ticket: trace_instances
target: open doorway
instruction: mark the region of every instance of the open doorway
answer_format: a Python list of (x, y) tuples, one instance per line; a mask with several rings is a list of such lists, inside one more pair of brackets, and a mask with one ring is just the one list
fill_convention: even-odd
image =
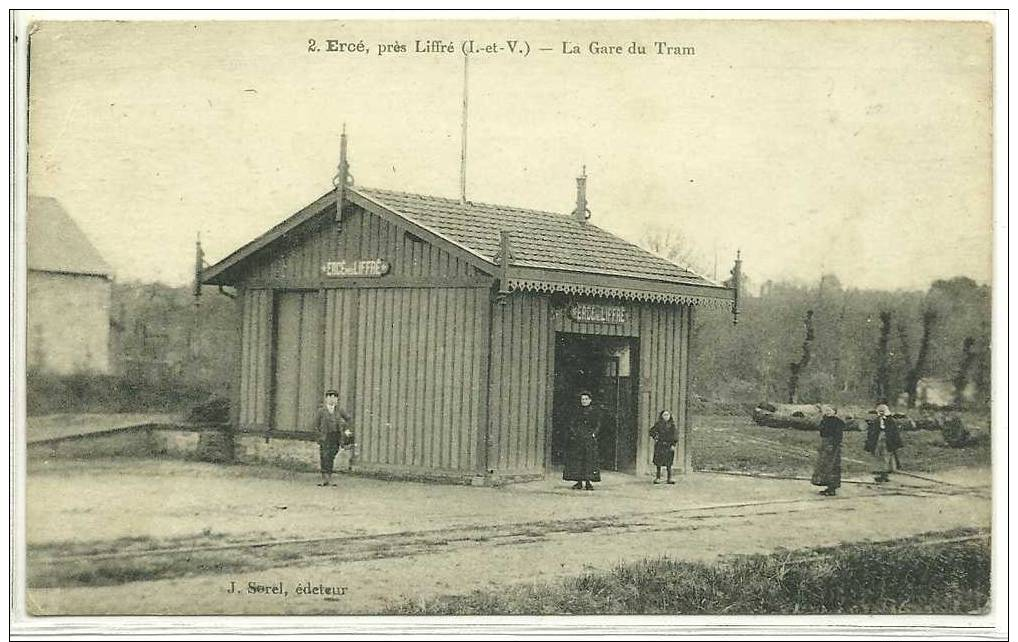
[(638, 342), (636, 338), (577, 334), (558, 332), (555, 339), (553, 408), (550, 453), (550, 465), (557, 467), (563, 464), (570, 418), (577, 407), (579, 394), (585, 390), (592, 394), (594, 405), (599, 408), (604, 418), (604, 424), (598, 440), (601, 470), (635, 472), (637, 445), (637, 413), (638, 387), (636, 373)]

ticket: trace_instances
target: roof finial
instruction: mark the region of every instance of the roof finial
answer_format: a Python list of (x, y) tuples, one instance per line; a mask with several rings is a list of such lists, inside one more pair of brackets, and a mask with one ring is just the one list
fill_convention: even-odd
[(340, 146), (340, 159), (337, 173), (333, 179), (333, 183), (336, 193), (336, 204), (335, 221), (340, 222), (343, 204), (345, 188), (353, 183), (353, 178), (349, 170), (349, 164), (347, 158), (347, 144), (346, 127), (344, 122), (341, 129)]
[(742, 284), (742, 268), (741, 249), (737, 249), (737, 253), (734, 265), (731, 271), (731, 278), (729, 287), (733, 290), (732, 311), (733, 321), (733, 325), (737, 325), (739, 315), (741, 311), (740, 292)]

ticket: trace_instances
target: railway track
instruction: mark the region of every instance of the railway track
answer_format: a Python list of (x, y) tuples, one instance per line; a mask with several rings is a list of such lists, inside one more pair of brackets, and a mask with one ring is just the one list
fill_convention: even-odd
[[(988, 498), (987, 489), (968, 487), (921, 475), (900, 473), (925, 483), (919, 484), (897, 483), (887, 486), (859, 480), (844, 480), (871, 489), (867, 494), (821, 498), (816, 496), (724, 503), (592, 517), (499, 524), (482, 524), (451, 528), (308, 538), (243, 540), (204, 544), (180, 544), (151, 548), (78, 552), (44, 549), (29, 550), (29, 587), (61, 586), (96, 582), (95, 568), (107, 568), (99, 583), (114, 584), (130, 581), (130, 574), (117, 571), (140, 565), (156, 569), (154, 579), (230, 571), (253, 571), (285, 565), (318, 563), (325, 561), (348, 562), (419, 555), (477, 546), (521, 545), (577, 534), (600, 532), (685, 531), (722, 528), (731, 521), (757, 517), (789, 516), (798, 512), (829, 513), (851, 509), (852, 503), (863, 498), (894, 496), (926, 497), (967, 495), (980, 498)], [(766, 450), (811, 461), (815, 453), (753, 436), (743, 436)], [(714, 470), (707, 473), (809, 481), (806, 477)]]
[[(236, 541), (205, 545), (171, 546), (132, 550), (89, 552), (29, 551), (29, 586), (33, 588), (80, 585), (117, 584), (133, 580), (132, 568), (148, 568), (147, 580), (225, 572), (254, 571), (288, 565), (303, 565), (327, 562), (347, 563), (367, 560), (422, 555), (472, 547), (523, 545), (581, 534), (602, 532), (606, 534), (716, 530), (750, 518), (774, 519), (808, 511), (819, 519), (835, 518), (838, 511), (853, 510), (857, 500), (887, 495), (881, 491), (861, 495), (831, 498), (809, 497), (723, 503), (594, 517), (501, 524), (483, 524), (460, 527), (347, 536)], [(919, 496), (905, 490), (893, 494)]]
[(543, 520), (500, 525), (474, 525), (463, 527), (362, 535), (232, 542), (205, 546), (186, 546), (92, 553), (59, 553), (39, 559), (45, 561), (105, 560), (164, 555), (189, 554), (235, 550), (253, 550), (292, 546), (342, 546), (364, 541), (394, 540), (407, 542), (420, 541), (442, 541), (451, 542), (467, 538), (463, 534), (470, 533), (469, 539), (487, 541), (493, 538), (555, 533), (585, 532), (605, 528), (648, 524), (648, 520), (656, 522), (672, 517), (734, 509), (752, 510), (763, 507), (824, 503), (823, 499), (808, 497), (760, 501), (736, 502), (688, 507), (662, 511), (641, 512), (565, 520)]

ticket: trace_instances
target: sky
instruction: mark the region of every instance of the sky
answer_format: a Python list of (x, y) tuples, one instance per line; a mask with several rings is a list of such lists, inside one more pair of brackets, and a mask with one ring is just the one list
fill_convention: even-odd
[[(783, 279), (812, 282), (831, 272), (848, 288), (924, 289), (935, 279), (964, 275), (986, 284), (991, 278), (992, 154), (991, 26), (978, 22), (572, 21), (319, 22), (39, 22), (30, 37), (29, 193), (58, 197), (114, 269), (116, 279), (185, 284), (192, 278), (195, 235), (200, 232), (207, 259), (214, 263), (332, 188), (344, 122), (355, 184), (451, 197), (459, 193), (464, 40), (477, 44), (469, 64), (467, 198), (566, 213), (575, 205), (575, 177), (586, 167), (592, 222), (633, 241), (654, 230), (676, 229), (696, 253), (701, 270), (724, 279), (738, 249), (753, 283)], [(417, 40), (451, 42), (458, 52), (414, 52)], [(364, 52), (326, 52), (329, 40), (364, 45)], [(591, 43), (622, 46), (623, 53), (590, 53)], [(655, 41), (682, 48), (686, 55), (658, 54)], [(406, 45), (407, 52), (378, 55), (379, 44)], [(529, 55), (508, 51), (508, 40), (529, 48)], [(479, 51), (490, 42), (503, 46), (498, 54)], [(648, 53), (626, 53), (634, 41)]]

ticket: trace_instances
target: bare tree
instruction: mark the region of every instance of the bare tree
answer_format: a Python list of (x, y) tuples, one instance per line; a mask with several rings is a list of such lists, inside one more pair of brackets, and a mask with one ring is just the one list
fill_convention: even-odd
[(845, 350), (845, 333), (848, 302), (847, 292), (843, 297), (838, 317), (838, 321), (835, 331), (835, 340), (836, 349), (833, 362), (833, 367), (835, 382), (840, 389), (841, 394), (848, 392), (848, 378), (845, 373), (843, 357)]
[(877, 367), (875, 385), (875, 396), (879, 402), (887, 402), (889, 390), (889, 344), (890, 340), (892, 316), (889, 311), (883, 311), (879, 314), (881, 323), (880, 334), (878, 342), (877, 363)]
[(657, 225), (648, 227), (637, 243), (643, 248), (680, 266), (688, 268), (700, 274), (706, 274), (703, 258), (692, 241), (688, 237), (675, 227)]
[(965, 399), (965, 392), (969, 382), (969, 373), (978, 356), (974, 349), (975, 341), (973, 337), (967, 336), (963, 341), (961, 362), (957, 373), (954, 380), (954, 402), (956, 406), (961, 407)]
[(813, 310), (807, 310), (804, 318), (805, 338), (802, 347), (802, 353), (798, 362), (793, 362), (789, 364), (790, 370), (790, 374), (788, 394), (788, 404), (794, 404), (798, 403), (798, 390), (800, 375), (802, 371), (809, 363), (812, 355), (812, 344), (814, 339)]
[(975, 379), (974, 383), (977, 391), (977, 398), (980, 403), (988, 404), (991, 399), (991, 375), (992, 361), (991, 348), (989, 340), (989, 333), (988, 324), (984, 323), (982, 332), (983, 336), (987, 338), (979, 342), (979, 349), (977, 352)]
[(912, 351), (910, 338), (906, 324), (900, 320), (897, 325), (900, 349), (896, 354), (892, 349), (891, 354), (892, 371), (894, 375), (892, 378), (896, 381), (904, 380), (906, 382), (904, 392), (908, 393), (908, 379), (911, 368), (911, 359)]
[(932, 330), (937, 318), (936, 312), (930, 308), (923, 313), (922, 320), (923, 329), (918, 353), (915, 362), (906, 374), (906, 392), (908, 399), (908, 407), (912, 408), (915, 406), (918, 381), (925, 375), (928, 365)]

